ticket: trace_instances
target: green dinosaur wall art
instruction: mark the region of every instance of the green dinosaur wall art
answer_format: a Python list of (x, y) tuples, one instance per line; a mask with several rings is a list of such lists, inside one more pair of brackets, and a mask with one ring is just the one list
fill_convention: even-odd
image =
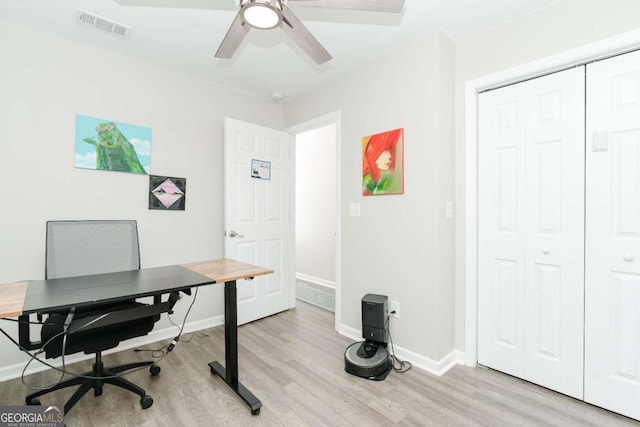
[(76, 115), (75, 153), (75, 167), (79, 168), (110, 171), (126, 172), (149, 175), (151, 139), (151, 128), (117, 122), (88, 116)]

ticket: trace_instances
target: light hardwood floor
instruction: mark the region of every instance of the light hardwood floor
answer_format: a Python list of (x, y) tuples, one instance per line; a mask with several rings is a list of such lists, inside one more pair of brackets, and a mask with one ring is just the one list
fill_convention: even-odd
[[(252, 416), (248, 408), (218, 377), (211, 375), (207, 363), (214, 360), (224, 361), (224, 337), (223, 326), (207, 330), (208, 337), (195, 337), (189, 342), (180, 342), (172, 353), (161, 363), (162, 373), (151, 379), (145, 369), (127, 377), (144, 387), (154, 398), (153, 407), (141, 410), (137, 396), (109, 385), (105, 386), (103, 395), (97, 398), (90, 392), (75, 406), (65, 420), (67, 426), (381, 426), (389, 425), (459, 426), (640, 426), (637, 422), (534, 385), (488, 369), (457, 366), (440, 378), (415, 368), (404, 374), (391, 373), (385, 381), (373, 382), (344, 373), (343, 352), (351, 341), (338, 335), (333, 328), (334, 314), (298, 301), (298, 308), (239, 327), (239, 355), (240, 381), (264, 403), (260, 415)], [(0, 405), (23, 405), (27, 389), (18, 379), (0, 383)], [(103, 357), (107, 366), (144, 358), (149, 355), (128, 350)], [(71, 391), (60, 391), (41, 398), (43, 404), (63, 405)], [(29, 382), (51, 382), (57, 378), (52, 371), (27, 376)], [(91, 362), (87, 361), (70, 367), (75, 373), (89, 369)]]

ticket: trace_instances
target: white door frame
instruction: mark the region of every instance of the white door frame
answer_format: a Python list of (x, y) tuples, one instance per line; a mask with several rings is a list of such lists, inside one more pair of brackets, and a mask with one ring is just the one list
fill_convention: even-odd
[(478, 93), (484, 90), (524, 80), (640, 48), (640, 29), (629, 32), (574, 49), (469, 81), (465, 85), (465, 179), (465, 216), (464, 220), (465, 238), (465, 365), (477, 366), (478, 312), (478, 188)]
[[(340, 137), (341, 133), (340, 112), (336, 111), (296, 125), (295, 125), (284, 130), (293, 135), (334, 124), (336, 131), (335, 139), (336, 147), (336, 209), (336, 233), (335, 242), (336, 246), (335, 251), (336, 256), (335, 263), (335, 297), (335, 322), (334, 327), (337, 332), (340, 322), (340, 310), (339, 310), (341, 298), (341, 270), (340, 257), (341, 221), (340, 215), (341, 209), (341, 150)], [(295, 283), (294, 285), (290, 306), (295, 307)], [(293, 146), (295, 156), (295, 142)]]

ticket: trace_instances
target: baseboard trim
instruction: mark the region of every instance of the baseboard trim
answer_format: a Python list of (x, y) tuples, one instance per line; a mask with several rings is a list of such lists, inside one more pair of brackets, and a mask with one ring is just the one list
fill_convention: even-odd
[(296, 273), (296, 279), (299, 279), (306, 282), (310, 282), (314, 284), (324, 286), (328, 288), (330, 288), (334, 290), (336, 289), (336, 283), (334, 282), (308, 275), (301, 273)]
[(477, 366), (475, 364), (471, 365), (468, 364), (466, 352), (459, 350), (455, 350), (456, 363), (459, 365), (473, 367)]
[[(458, 364), (464, 364), (465, 356), (464, 352), (457, 350), (453, 350), (441, 359), (437, 361), (399, 346), (395, 345), (393, 347), (395, 354), (398, 359), (410, 362), (413, 366), (421, 369), (429, 373), (437, 376), (441, 376)], [(356, 341), (362, 340), (362, 331), (340, 324), (338, 328), (338, 333)]]
[[(171, 326), (158, 330), (154, 330), (148, 335), (130, 340), (115, 348), (104, 352), (103, 355), (131, 349), (139, 347), (175, 337), (177, 333), (175, 326)], [(187, 323), (183, 330), (183, 334), (219, 326), (224, 324), (224, 315), (220, 315), (197, 321)], [(25, 359), (25, 361), (0, 368), (0, 382), (21, 377), (25, 364), (29, 359)], [(24, 373), (24, 375), (28, 375), (46, 370), (51, 368), (34, 360)], [(92, 359), (94, 355), (78, 354), (65, 357), (66, 365), (85, 360)], [(46, 361), (52, 365), (58, 367), (62, 366), (60, 358)]]

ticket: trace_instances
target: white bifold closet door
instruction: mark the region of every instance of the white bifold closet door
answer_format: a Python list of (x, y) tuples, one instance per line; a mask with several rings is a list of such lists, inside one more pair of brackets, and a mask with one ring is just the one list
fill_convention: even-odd
[(634, 52), (587, 65), (587, 92), (586, 213), (585, 328), (585, 400), (592, 403), (640, 420), (640, 53)]
[(571, 69), (480, 94), (479, 140), (478, 363), (578, 398), (583, 397), (584, 249), (584, 66)]

